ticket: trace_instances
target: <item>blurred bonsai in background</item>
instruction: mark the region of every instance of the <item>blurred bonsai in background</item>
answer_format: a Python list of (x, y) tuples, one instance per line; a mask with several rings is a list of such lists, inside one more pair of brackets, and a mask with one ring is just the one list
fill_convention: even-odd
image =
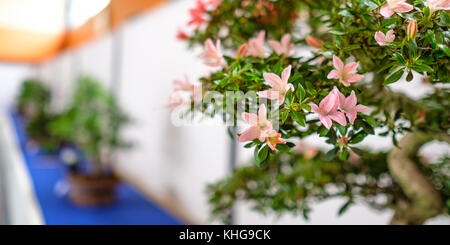
[(129, 119), (119, 107), (113, 95), (107, 90), (96, 80), (88, 76), (82, 76), (77, 82), (72, 98), (71, 102), (67, 110), (56, 116), (49, 122), (48, 127), (50, 133), (53, 137), (63, 139), (76, 145), (87, 154), (91, 161), (94, 173), (100, 174), (104, 170), (109, 168), (110, 161), (109, 157), (112, 153), (121, 148), (130, 147), (129, 143), (124, 141), (120, 136), (121, 129), (129, 122)]
[[(438, 163), (423, 163), (418, 153), (422, 145), (435, 140), (450, 143), (449, 98), (449, 49), (450, 2), (446, 0), (335, 0), (314, 1), (310, 0), (221, 0), (198, 0), (193, 8), (189, 10), (190, 19), (185, 28), (177, 33), (178, 38), (188, 41), (190, 47), (196, 44), (204, 45), (204, 54), (200, 57), (205, 64), (215, 68), (209, 75), (201, 77), (198, 84), (191, 84), (187, 79), (174, 81), (175, 91), (170, 97), (171, 105), (186, 109), (186, 114), (197, 113), (213, 117), (219, 114), (228, 122), (244, 121), (248, 126), (237, 135), (239, 141), (246, 142), (245, 147), (254, 148), (255, 166), (239, 169), (229, 178), (209, 188), (215, 215), (223, 218), (234, 201), (240, 198), (250, 200), (259, 211), (273, 210), (279, 212), (308, 213), (310, 200), (319, 200), (337, 195), (347, 197), (348, 201), (340, 211), (344, 211), (360, 198), (376, 207), (395, 209), (392, 224), (422, 224), (428, 219), (440, 214), (449, 214), (448, 188), (450, 179), (448, 156)], [(315, 158), (306, 158), (301, 154), (292, 153), (296, 143), (309, 136), (322, 137), (332, 148), (325, 153), (318, 153)], [(420, 99), (392, 91), (388, 85), (398, 82), (403, 76), (408, 82), (415, 78), (429, 87), (432, 92)], [(375, 153), (357, 146), (370, 135), (385, 137), (395, 145), (389, 152)], [(206, 99), (212, 93), (223, 95), (222, 104)], [(352, 166), (349, 161), (357, 155), (360, 160), (359, 166)], [(379, 195), (385, 196), (383, 204), (371, 201)], [(331, 192), (327, 189), (331, 184), (337, 191)], [(245, 96), (252, 91), (255, 96), (249, 98)], [(180, 94), (191, 94), (188, 100)]]
[(102, 86), (100, 82), (89, 76), (83, 76), (78, 79), (72, 98), (66, 110), (59, 112), (52, 112), (49, 108), (50, 98), (51, 98), (49, 90), (40, 82), (36, 80), (26, 80), (23, 84), (17, 100), (18, 109), (26, 118), (26, 126), (28, 135), (40, 145), (45, 151), (55, 151), (64, 146), (74, 144), (87, 154), (91, 161), (94, 173), (101, 173), (103, 168), (108, 169), (111, 163), (109, 157), (115, 151), (122, 148), (129, 147), (130, 143), (124, 141), (120, 135), (121, 130), (130, 120), (119, 107), (115, 98), (110, 92)]
[(16, 107), (19, 113), (28, 119), (34, 118), (40, 114), (44, 114), (47, 112), (49, 104), (51, 97), (49, 89), (39, 80), (30, 78), (23, 81), (19, 90), (18, 95), (16, 99)]

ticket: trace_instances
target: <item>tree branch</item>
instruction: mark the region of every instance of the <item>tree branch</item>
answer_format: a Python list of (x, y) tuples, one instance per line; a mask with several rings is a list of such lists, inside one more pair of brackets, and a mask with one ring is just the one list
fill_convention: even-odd
[(401, 187), (408, 198), (410, 202), (400, 201), (397, 205), (396, 213), (390, 224), (422, 224), (425, 220), (442, 212), (444, 208), (443, 202), (439, 192), (435, 190), (432, 184), (424, 176), (413, 159), (422, 145), (434, 139), (448, 139), (448, 137), (443, 137), (438, 134), (435, 135), (416, 132), (405, 135), (399, 142), (399, 148), (396, 147), (392, 149), (388, 156), (388, 166), (392, 175)]

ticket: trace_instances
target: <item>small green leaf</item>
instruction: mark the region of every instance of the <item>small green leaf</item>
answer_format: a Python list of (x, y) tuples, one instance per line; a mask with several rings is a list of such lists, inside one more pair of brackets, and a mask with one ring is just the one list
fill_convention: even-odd
[(341, 151), (339, 156), (340, 160), (346, 160), (349, 156), (349, 152), (347, 148), (343, 148), (342, 151)]
[(327, 160), (331, 160), (334, 159), (335, 156), (337, 151), (337, 148), (334, 148), (330, 150), (326, 153), (325, 159)]
[(352, 199), (350, 199), (342, 206), (341, 207), (338, 212), (338, 214), (339, 216), (343, 214), (349, 207), (353, 202)]
[(300, 125), (304, 127), (305, 125), (306, 127), (305, 119), (306, 121), (306, 119), (305, 115), (297, 111), (292, 111), (291, 114), (291, 118), (295, 121)]
[(300, 102), (302, 102), (304, 99), (306, 95), (306, 91), (305, 90), (301, 84), (300, 83), (297, 89), (296, 94)]
[(281, 152), (289, 152), (291, 148), (287, 145), (285, 144), (278, 144), (275, 146), (277, 147), (275, 148)]
[(404, 72), (404, 68), (402, 68), (400, 69), (389, 76), (383, 83), (383, 85), (385, 85), (393, 83), (399, 80), (402, 76)]
[(265, 161), (268, 157), (269, 148), (268, 145), (266, 145), (258, 152), (257, 159), (258, 157), (258, 162), (261, 163)]

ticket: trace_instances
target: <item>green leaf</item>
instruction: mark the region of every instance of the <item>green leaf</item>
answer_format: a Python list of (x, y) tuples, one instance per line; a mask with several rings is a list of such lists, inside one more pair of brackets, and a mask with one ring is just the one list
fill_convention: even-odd
[(346, 160), (349, 156), (349, 152), (347, 148), (343, 148), (342, 151), (341, 151), (339, 156), (340, 160)]
[(385, 19), (383, 22), (383, 26), (386, 27), (387, 27), (397, 22), (399, 20), (396, 18), (388, 18), (390, 19)]
[(291, 148), (287, 145), (285, 144), (278, 144), (275, 146), (277, 147), (275, 148), (281, 152), (289, 152)]
[(362, 0), (362, 3), (365, 5), (369, 7), (369, 9), (367, 10), (371, 11), (379, 7), (378, 6), (376, 3), (375, 3), (369, 0)]
[(411, 37), (408, 43), (408, 52), (410, 59), (412, 59), (416, 58), (417, 54), (417, 50), (418, 48), (416, 43), (414, 39), (412, 38)]
[(310, 112), (311, 110), (311, 106), (307, 104), (302, 104), (301, 107)]
[(425, 64), (417, 64), (417, 63), (409, 67), (412, 69), (418, 72), (430, 72), (430, 73), (434, 72), (433, 68), (432, 68), (429, 66)]
[(322, 127), (322, 128), (319, 133), (319, 136), (322, 137), (326, 136), (329, 132), (329, 131), (326, 127)]
[(335, 156), (338, 149), (336, 148), (334, 148), (330, 150), (326, 153), (325, 159), (327, 160), (331, 160), (334, 159)]
[(246, 144), (245, 143), (244, 148), (250, 148), (254, 146), (256, 144), (253, 142), (251, 142)]
[(284, 110), (286, 111), (282, 111), (281, 114), (280, 112), (281, 116), (282, 123), (284, 123), (287, 119), (289, 115), (289, 111), (288, 110)]
[(364, 151), (356, 147), (350, 147), (353, 152), (358, 155), (361, 156), (364, 154)]
[(305, 119), (306, 121), (306, 118), (304, 114), (297, 111), (292, 111), (291, 114), (291, 118), (295, 121), (300, 125), (304, 127), (305, 125), (306, 127)]
[(301, 102), (305, 99), (306, 93), (306, 92), (302, 85), (300, 83), (299, 86), (297, 88), (296, 94), (300, 102)]
[(265, 161), (268, 157), (269, 156), (268, 151), (269, 153), (269, 149), (268, 145), (265, 145), (258, 153), (257, 158), (259, 163), (261, 163)]
[(383, 85), (385, 85), (393, 83), (399, 80), (402, 76), (404, 72), (404, 68), (402, 68), (400, 69), (389, 76), (383, 83)]
[(359, 143), (363, 141), (367, 135), (364, 131), (362, 131), (358, 133), (353, 136), (349, 141), (349, 143), (354, 144), (355, 144)]
[(350, 199), (342, 206), (341, 207), (338, 212), (338, 214), (339, 216), (343, 214), (349, 207), (353, 202), (352, 199)]
[(285, 104), (289, 106), (290, 105), (293, 103), (293, 94), (290, 90), (286, 95), (285, 100)]
[(361, 48), (361, 45), (357, 44), (353, 44), (355, 45), (349, 45), (345, 47), (344, 46), (344, 51), (349, 51), (359, 49)]

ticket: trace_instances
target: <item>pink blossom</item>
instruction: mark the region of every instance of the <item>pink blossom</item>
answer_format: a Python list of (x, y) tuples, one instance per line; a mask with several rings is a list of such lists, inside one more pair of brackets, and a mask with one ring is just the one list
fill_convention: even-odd
[(189, 39), (189, 37), (186, 33), (186, 32), (180, 29), (178, 29), (176, 36), (176, 38), (180, 40), (184, 40)]
[(238, 139), (241, 142), (249, 141), (258, 138), (262, 143), (268, 135), (268, 133), (272, 130), (272, 126), (271, 122), (267, 118), (267, 112), (266, 108), (263, 103), (258, 110), (258, 114), (249, 113), (245, 112), (241, 114), (245, 122), (251, 126), (248, 129), (241, 133)]
[(386, 18), (392, 17), (391, 16), (395, 13), (401, 13), (408, 12), (412, 10), (413, 10), (413, 6), (407, 3), (406, 4), (406, 0), (387, 0), (387, 3), (380, 8), (380, 14)]
[(317, 38), (311, 37), (313, 36), (308, 35), (305, 40), (308, 45), (315, 48), (319, 49), (323, 48), (323, 41)]
[(181, 91), (192, 92), (194, 88), (194, 86), (189, 80), (186, 74), (184, 77), (184, 80), (175, 80), (173, 81), (174, 89), (175, 93), (177, 91)]
[(315, 104), (310, 104), (312, 111), (318, 114), (319, 114), (319, 119), (324, 126), (328, 129), (330, 129), (332, 125), (332, 120), (333, 120), (342, 125), (345, 126), (347, 122), (344, 113), (338, 111), (339, 104), (339, 100), (337, 95), (333, 92), (331, 92), (319, 103), (319, 107)]
[(271, 150), (275, 150), (277, 144), (286, 144), (286, 142), (285, 141), (280, 139), (281, 135), (281, 134), (274, 130), (272, 130), (267, 134), (266, 139), (268, 145)]
[(335, 69), (330, 72), (327, 77), (329, 79), (339, 79), (339, 80), (344, 86), (348, 87), (352, 84), (350, 83), (355, 83), (359, 81), (364, 78), (364, 76), (359, 74), (356, 74), (356, 71), (359, 65), (359, 62), (351, 62), (347, 64), (344, 64), (340, 58), (336, 56), (333, 56), (333, 65)]
[(395, 38), (394, 31), (394, 30), (390, 29), (386, 34), (386, 35), (380, 31), (377, 31), (375, 34), (375, 39), (380, 46), (385, 46), (389, 45), (389, 43), (393, 42)]
[(263, 76), (265, 80), (271, 87), (271, 89), (263, 91), (258, 92), (257, 94), (261, 97), (271, 99), (277, 99), (279, 105), (283, 104), (285, 99), (286, 94), (289, 90), (294, 91), (294, 87), (292, 84), (288, 83), (288, 80), (290, 76), (291, 70), (291, 66), (289, 65), (288, 67), (284, 69), (282, 73), (281, 78), (277, 75), (273, 73), (264, 73)]
[(359, 104), (357, 104), (357, 99), (354, 91), (352, 91), (350, 95), (346, 98), (335, 86), (332, 91), (338, 98), (339, 104), (338, 109), (345, 113), (348, 119), (350, 124), (353, 124), (355, 120), (357, 117), (357, 113), (360, 112), (364, 112), (369, 110), (370, 109), (366, 106)]
[(185, 103), (184, 102), (184, 101), (180, 93), (181, 92), (174, 92), (170, 95), (169, 100), (169, 104), (167, 104), (167, 108), (168, 107), (172, 109), (173, 109)]
[(427, 0), (427, 5), (430, 9), (431, 13), (432, 12), (439, 10), (446, 10), (446, 11), (450, 10), (450, 0)]
[(236, 54), (236, 58), (239, 58), (247, 56), (248, 52), (248, 45), (245, 43), (241, 45), (238, 49)]
[(294, 44), (289, 41), (291, 41), (291, 37), (290, 34), (284, 34), (280, 42), (273, 40), (269, 40), (268, 42), (271, 47), (278, 55), (282, 55), (283, 54), (287, 56), (291, 55), (290, 54), (290, 53), (294, 47)]
[(249, 51), (249, 55), (256, 57), (264, 58), (265, 57), (264, 46), (265, 35), (265, 31), (260, 31), (257, 37), (249, 40), (249, 46), (250, 50)]
[(189, 20), (187, 25), (194, 25), (196, 30), (197, 29), (200, 28), (202, 24), (206, 23), (206, 19), (204, 17), (206, 11), (206, 7), (201, 1), (197, 1), (197, 5), (196, 7), (189, 10), (190, 20)]
[(215, 47), (211, 39), (207, 39), (205, 42), (205, 47), (206, 53), (201, 57), (200, 58), (205, 60), (205, 64), (209, 66), (215, 67), (216, 66), (221, 66), (226, 65), (226, 61), (224, 60), (223, 55), (221, 49), (221, 45), (220, 40), (216, 40), (216, 45)]

